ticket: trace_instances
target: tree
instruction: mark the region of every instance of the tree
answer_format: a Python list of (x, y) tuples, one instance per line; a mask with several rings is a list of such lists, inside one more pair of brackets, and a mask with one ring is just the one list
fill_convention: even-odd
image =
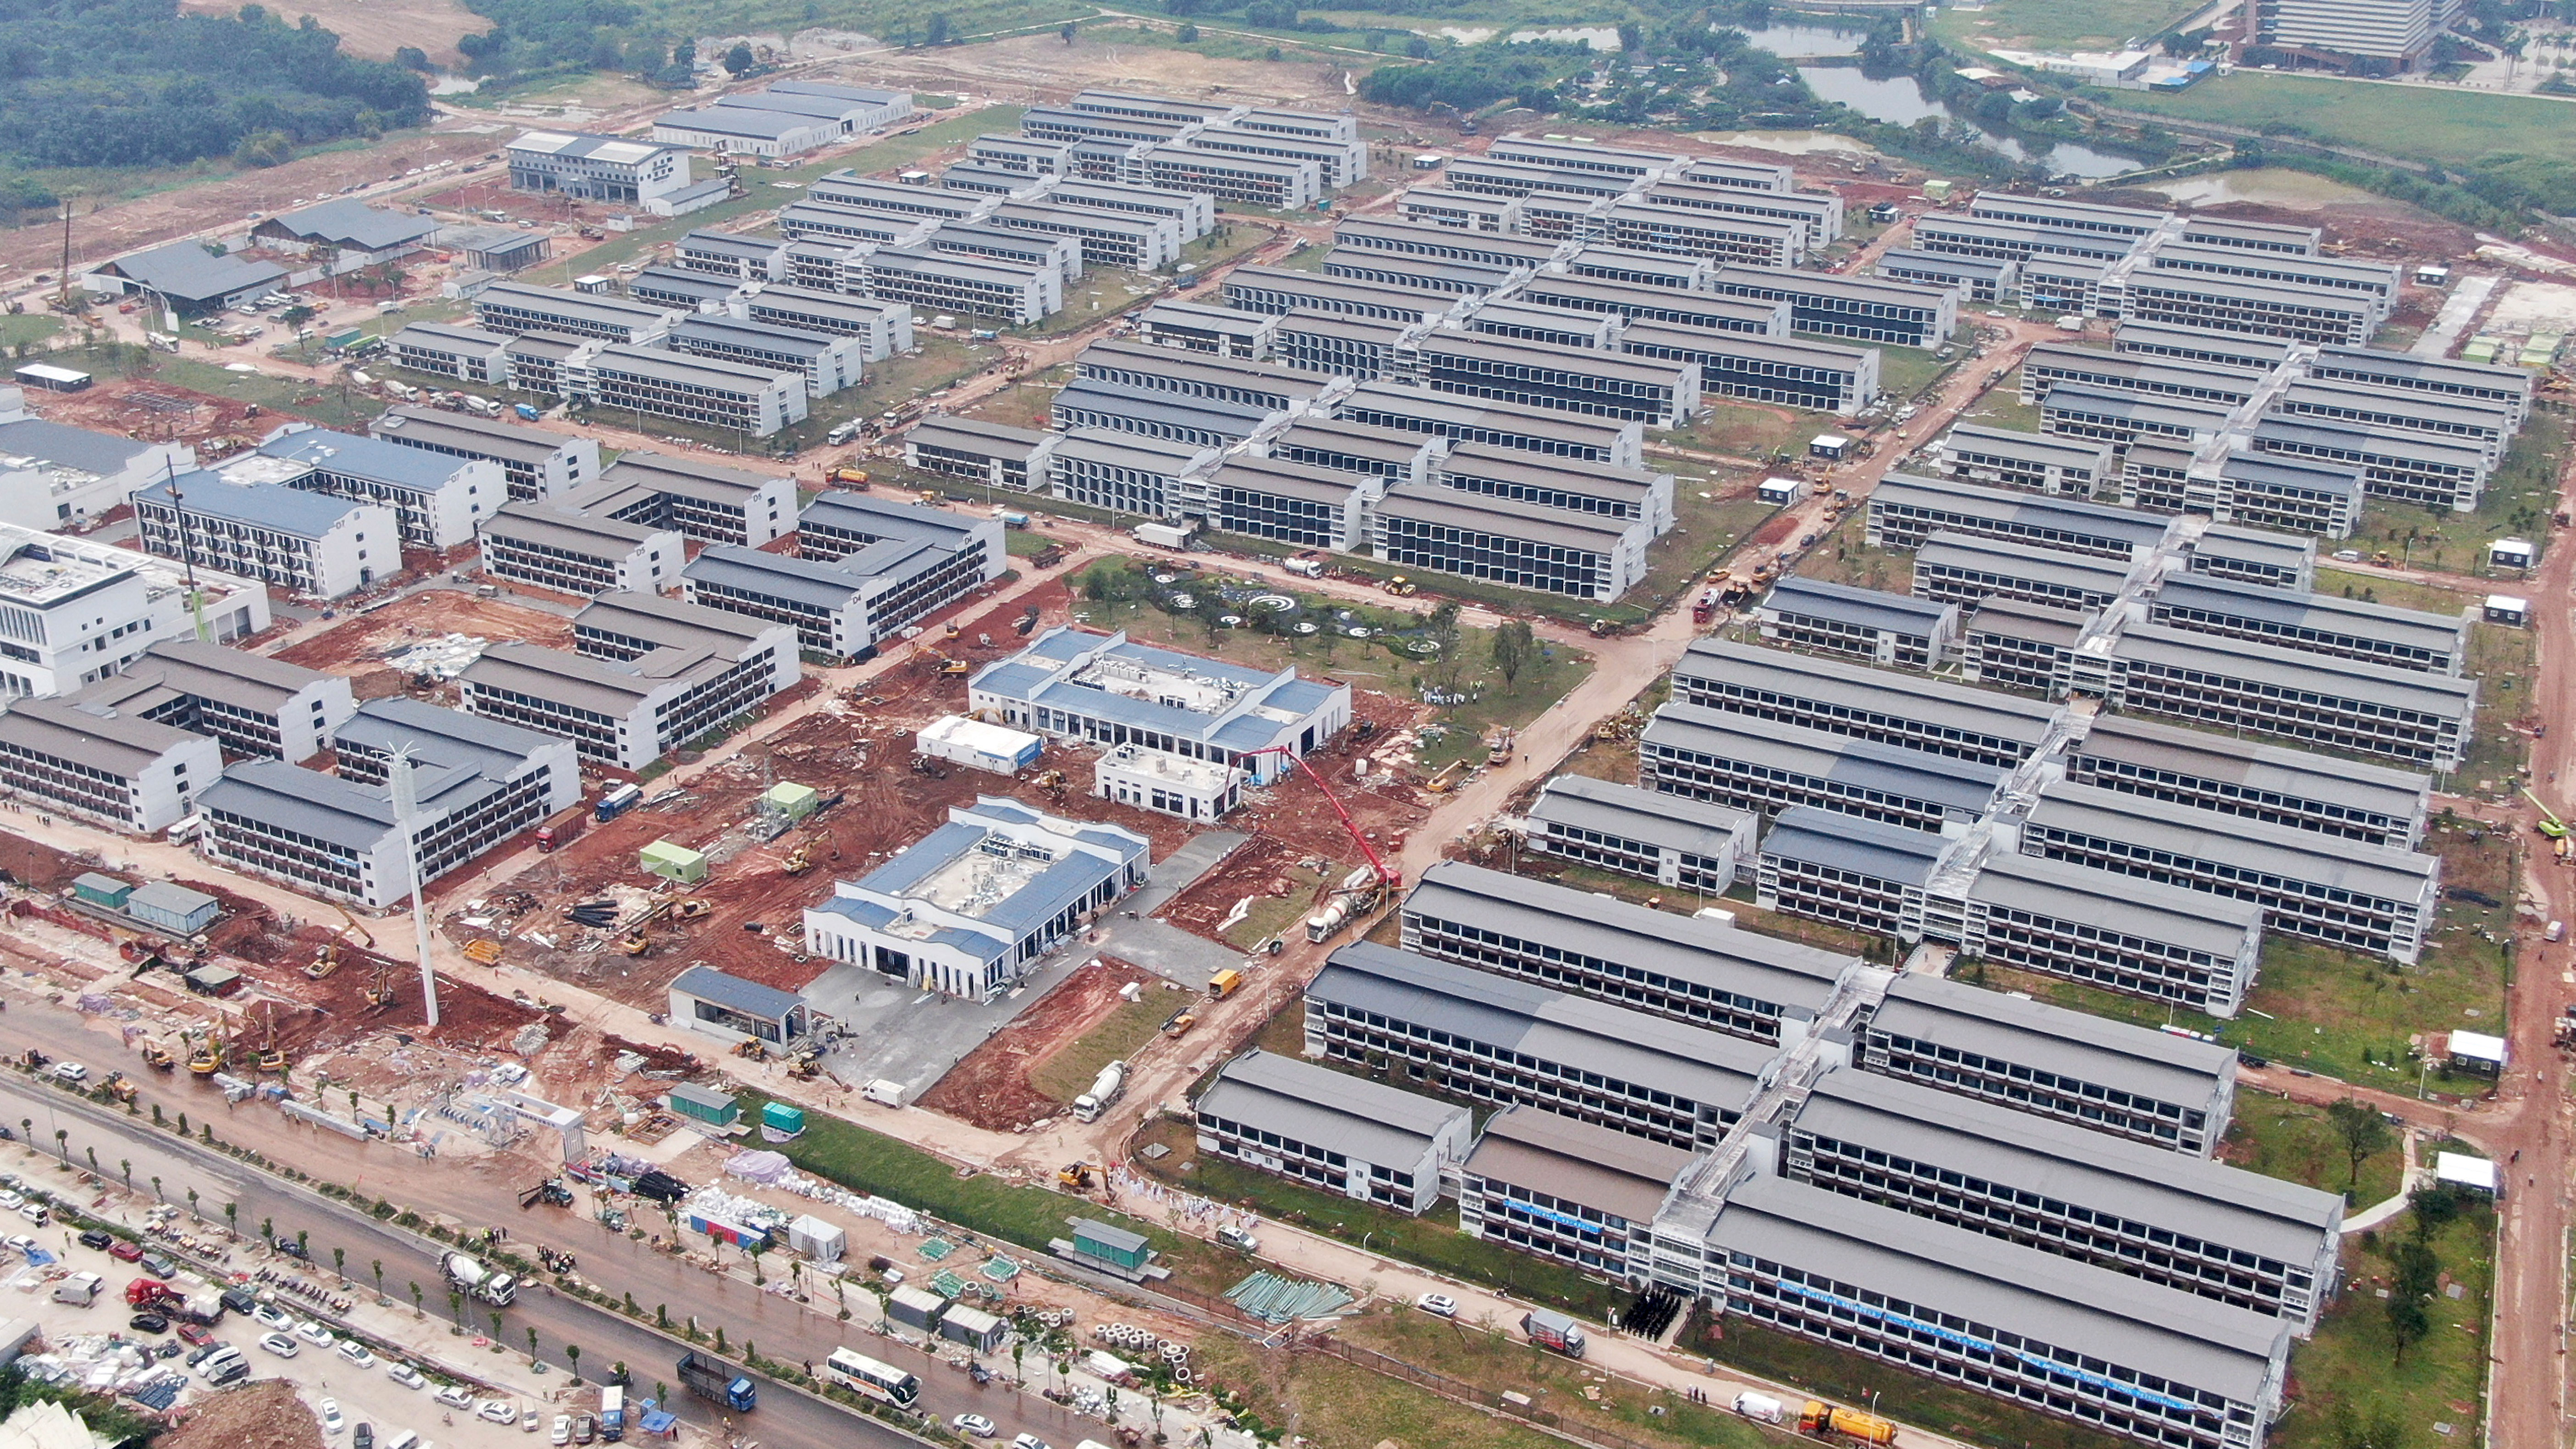
[(375, 1284), (376, 1295), (380, 1301), (384, 1297), (383, 1282), (384, 1265), (382, 1259), (373, 1259), (370, 1264)]
[(2377, 1110), (2355, 1099), (2347, 1098), (2329, 1104), (2327, 1111), (2330, 1128), (2348, 1154), (2347, 1192), (2357, 1189), (2360, 1168), (2369, 1157), (2391, 1145), (2393, 1133)]
[(929, 19), (926, 26), (924, 44), (931, 46), (943, 46), (950, 42), (953, 29), (951, 19), (945, 12), (933, 14)]
[(1078, 35), (1078, 23), (1068, 21), (1061, 28), (1059, 32), (1060, 42), (1069, 47), (1076, 42)]
[(1246, 23), (1256, 28), (1279, 29), (1294, 29), (1298, 19), (1297, 7), (1292, 0), (1252, 0), (1245, 8)]
[(464, 1296), (461, 1292), (451, 1289), (448, 1294), (451, 1307), (451, 1315), (456, 1325), (456, 1331), (461, 1334), (464, 1327)]
[(395, 53), (395, 63), (409, 69), (425, 73), (430, 72), (433, 68), (424, 50), (415, 46), (399, 46)]
[(1617, 25), (1617, 35), (1622, 56), (1629, 59), (1637, 59), (1644, 48), (1644, 36), (1642, 28), (1636, 21), (1626, 21)]
[(1201, 39), (1201, 33), (1198, 26), (1193, 22), (1183, 22), (1176, 31), (1176, 40), (1182, 45), (1195, 44)]
[(2354, 1409), (2349, 1399), (2339, 1399), (2336, 1403), (2328, 1426), (2329, 1440), (2335, 1449), (2409, 1449), (2410, 1441), (2402, 1418), (2393, 1404), (2383, 1403), (2374, 1405), (2365, 1416)]
[(738, 41), (723, 55), (722, 64), (729, 75), (739, 79), (751, 73), (759, 63), (748, 42)]
[(131, 1174), (132, 1164), (130, 1159), (122, 1158), (119, 1161), (121, 1176), (126, 1188), (130, 1193), (132, 1187), (132, 1179)]
[(58, 1146), (58, 1155), (67, 1165), (68, 1161), (68, 1129), (57, 1129), (55, 1134)]
[[(224, 1214), (227, 1220), (228, 1230), (237, 1231), (238, 1211), (238, 1202), (229, 1202), (225, 1203)], [(156, 1180), (156, 1194), (160, 1191)]]
[(1503, 677), (1507, 689), (1516, 686), (1517, 676), (1537, 660), (1539, 649), (1532, 627), (1526, 620), (1513, 619), (1504, 621), (1497, 629), (1492, 642), (1492, 662)]
[(528, 1326), (527, 1331), (528, 1353), (533, 1363), (538, 1359), (538, 1330), (533, 1326)]
[(2393, 1293), (2385, 1306), (2389, 1331), (2394, 1350), (2393, 1361), (2402, 1363), (2407, 1348), (2422, 1339), (2429, 1330), (2430, 1324), (2424, 1301), (2419, 1297)]
[(571, 1372), (571, 1382), (575, 1385), (579, 1385), (581, 1381), (579, 1375), (579, 1360), (582, 1352), (578, 1345), (567, 1343), (563, 1351)]
[(299, 1250), (298, 1256), (309, 1262), (309, 1230), (298, 1230), (296, 1234), (296, 1240)]
[(1419, 59), (1426, 59), (1431, 56), (1433, 49), (1432, 44), (1428, 38), (1419, 34), (1408, 36), (1404, 49), (1407, 56)]
[(424, 1289), (418, 1281), (414, 1280), (408, 1283), (409, 1292), (414, 1301), (416, 1316), (423, 1312)]
[(334, 1247), (332, 1250), (334, 1259), (335, 1271), (335, 1276), (346, 1282), (345, 1264), (346, 1252), (344, 1247)]

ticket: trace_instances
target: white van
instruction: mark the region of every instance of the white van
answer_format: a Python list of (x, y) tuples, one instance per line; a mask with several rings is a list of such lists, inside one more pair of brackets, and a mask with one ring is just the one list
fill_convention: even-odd
[(52, 1294), (53, 1302), (87, 1308), (93, 1305), (104, 1281), (100, 1275), (92, 1272), (80, 1272), (70, 1276), (55, 1285)]
[(416, 1432), (409, 1430), (402, 1430), (385, 1439), (379, 1441), (377, 1449), (428, 1449)]

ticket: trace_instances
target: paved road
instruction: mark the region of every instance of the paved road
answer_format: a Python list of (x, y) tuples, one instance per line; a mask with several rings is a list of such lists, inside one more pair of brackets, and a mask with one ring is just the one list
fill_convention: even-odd
[[(580, 1255), (584, 1275), (604, 1288), (725, 1325), (731, 1343), (758, 1343), (767, 1357), (822, 1359), (846, 1337), (835, 1320), (735, 1280), (715, 1278), (560, 1211), (523, 1216), (513, 1208), (508, 1186), (474, 1171), (427, 1165), (386, 1144), (356, 1145), (289, 1124), (271, 1109), (251, 1105), (225, 1112), (219, 1093), (178, 1077), (143, 1080), (146, 1113), (153, 1100), (211, 1122), (223, 1139), (364, 1183), (369, 1189), (471, 1223), (504, 1223), (516, 1239), (572, 1248)], [(307, 1229), (314, 1258), (328, 1265), (332, 1248), (345, 1248), (354, 1271), (382, 1258), (393, 1295), (401, 1299), (415, 1279), (428, 1288), (433, 1313), (441, 1302), (435, 1245), (150, 1125), (9, 1073), (0, 1073), (0, 1120), (34, 1119), (36, 1142), (49, 1144), (57, 1127), (68, 1129), (73, 1160), (95, 1145), (102, 1164), (131, 1159), (138, 1184), (157, 1177), (173, 1202), (195, 1187), (210, 1220), (221, 1223), (220, 1204), (236, 1202), (245, 1235), (271, 1219), (282, 1237)], [(521, 1345), (528, 1326), (538, 1329), (542, 1359), (564, 1369), (563, 1344), (579, 1344), (592, 1374), (621, 1359), (643, 1385), (671, 1377), (676, 1348), (637, 1323), (532, 1283), (504, 1314), (503, 1343)], [(923, 1375), (926, 1407), (947, 1414), (973, 1409), (997, 1420), (1005, 1434), (1027, 1431), (1058, 1443), (1076, 1442), (1088, 1432), (1069, 1412), (998, 1385), (977, 1390), (955, 1372), (880, 1338), (852, 1333), (846, 1341)], [(756, 1430), (762, 1443), (799, 1449), (906, 1449), (915, 1442), (878, 1423), (765, 1384)], [(23, 1002), (0, 1018), (0, 1041), (11, 1054), (37, 1042), (54, 1051), (90, 1049), (69, 1013)], [(713, 1426), (712, 1408), (682, 1395), (676, 1407), (689, 1422)], [(418, 1190), (444, 1184), (443, 1195)]]

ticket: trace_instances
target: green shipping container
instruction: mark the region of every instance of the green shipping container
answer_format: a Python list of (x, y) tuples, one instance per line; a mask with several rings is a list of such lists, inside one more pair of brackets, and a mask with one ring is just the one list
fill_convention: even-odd
[(765, 1134), (774, 1133), (787, 1137), (801, 1135), (806, 1129), (806, 1118), (804, 1110), (790, 1104), (772, 1101), (762, 1108), (761, 1123)]

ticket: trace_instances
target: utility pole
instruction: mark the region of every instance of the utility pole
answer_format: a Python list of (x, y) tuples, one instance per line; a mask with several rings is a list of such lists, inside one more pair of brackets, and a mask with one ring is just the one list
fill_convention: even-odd
[(58, 274), (57, 311), (68, 312), (72, 251), (73, 196), (67, 193), (62, 200), (62, 238), (60, 268)]
[(389, 787), (397, 828), (403, 834), (403, 848), (411, 896), (416, 950), (424, 996), (426, 1026), (433, 1031), (441, 1023), (431, 955), (431, 939), (418, 851), (418, 827), (433, 822), (417, 821), (418, 803), (410, 747), (406, 745), (394, 753), (389, 762)]
[(175, 459), (165, 457), (166, 489), (179, 535), (181, 559), (186, 580), (189, 605), (200, 642), (211, 642), (204, 616), (202, 592), (194, 573), (193, 542), (175, 469)]

